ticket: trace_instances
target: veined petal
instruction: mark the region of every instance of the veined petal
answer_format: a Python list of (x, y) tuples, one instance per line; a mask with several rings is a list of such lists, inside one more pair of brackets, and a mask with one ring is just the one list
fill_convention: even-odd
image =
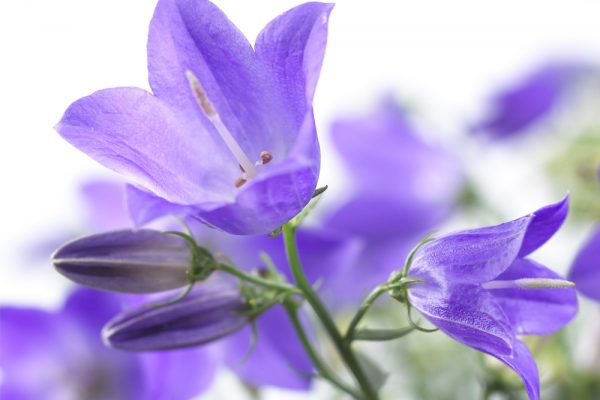
[(423, 283), (416, 283), (411, 285), (408, 292), (411, 305), (433, 324), (452, 338), (468, 346), (487, 353), (508, 355), (512, 354), (515, 337), (508, 319), (491, 294), (476, 285), (460, 285), (444, 286), (444, 282), (437, 282), (429, 280)]
[(592, 299), (600, 301), (600, 225), (597, 225), (594, 230), (591, 236), (580, 250), (575, 259), (569, 273), (569, 280), (575, 282), (578, 291)]
[(148, 293), (164, 291), (185, 286), (189, 282), (187, 272), (192, 262), (192, 253), (188, 243), (181, 237), (153, 230), (123, 230), (88, 236), (68, 243), (56, 251), (51, 258), (56, 270), (73, 281), (93, 288), (128, 293)]
[(306, 112), (312, 108), (312, 102), (322, 63), (327, 41), (328, 17), (334, 5), (325, 3), (309, 2), (298, 6), (286, 12), (269, 23), (261, 32), (256, 41), (256, 56), (266, 70), (267, 75), (275, 82), (280, 94), (283, 98), (287, 107), (291, 112), (295, 126), (300, 126)]
[[(197, 105), (186, 76), (186, 71), (191, 71), (197, 77), (224, 123), (247, 154), (258, 156), (261, 150), (268, 150), (278, 159), (283, 158), (282, 143), (275, 145), (274, 141), (282, 134), (278, 131), (281, 126), (274, 126), (270, 118), (277, 120), (277, 112), (283, 110), (271, 90), (270, 77), (262, 69), (256, 59), (251, 45), (243, 35), (218, 7), (206, 0), (159, 0), (151, 23), (148, 40), (148, 58), (150, 86), (157, 97), (182, 110), (187, 117), (201, 121), (217, 142), (221, 141), (216, 132)], [(233, 167), (237, 167), (237, 162), (232, 158)], [(222, 148), (224, 154), (229, 150)]]
[(428, 280), (445, 281), (449, 285), (464, 283), (478, 284), (490, 281), (509, 267), (515, 259), (520, 249), (527, 227), (531, 220), (532, 216), (526, 216), (513, 221), (494, 226), (456, 232), (443, 236), (423, 245), (416, 253), (409, 271), (409, 276)]
[[(494, 289), (489, 291), (504, 311), (517, 334), (531, 334), (540, 335), (552, 333), (567, 324), (577, 313), (577, 301), (575, 288), (545, 288), (543, 289)], [(517, 259), (509, 268), (495, 279), (500, 280), (514, 280), (522, 278), (540, 278), (563, 279), (560, 275), (541, 265), (531, 260)]]
[(166, 104), (144, 90), (135, 88), (113, 88), (99, 91), (75, 102), (66, 111), (56, 129), (67, 141), (102, 164), (124, 175), (135, 183), (172, 202), (183, 204), (194, 204), (200, 200), (205, 201), (231, 200), (236, 189), (227, 182), (235, 182), (235, 168), (224, 168), (227, 160), (213, 156), (219, 153), (215, 143), (209, 140), (200, 140), (191, 133), (204, 129), (200, 124), (184, 124)]
[(541, 246), (552, 237), (561, 226), (566, 218), (568, 212), (569, 200), (568, 194), (564, 199), (554, 204), (549, 205), (538, 210), (533, 213), (533, 217), (528, 227), (519, 253), (519, 257), (523, 258)]
[(512, 355), (499, 354), (490, 352), (491, 355), (497, 358), (517, 372), (523, 381), (530, 400), (540, 400), (540, 395), (539, 378), (537, 366), (534, 359), (526, 345), (519, 340), (515, 340)]

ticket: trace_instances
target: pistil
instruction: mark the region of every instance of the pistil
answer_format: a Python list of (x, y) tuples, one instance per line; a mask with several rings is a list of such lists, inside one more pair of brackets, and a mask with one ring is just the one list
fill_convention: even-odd
[(558, 288), (570, 288), (576, 285), (572, 282), (567, 280), (546, 278), (520, 278), (522, 279), (510, 280), (497, 280), (488, 282), (483, 284), (482, 287), (486, 289), (535, 289)]
[[(213, 104), (208, 97), (204, 89), (195, 75), (191, 71), (187, 70), (186, 75), (195, 98), (198, 104), (206, 116), (216, 129), (228, 148), (237, 160), (245, 175), (236, 182), (236, 187), (239, 187), (249, 179), (253, 178), (257, 173), (256, 166), (250, 160), (231, 133), (223, 123)], [(262, 160), (262, 152), (261, 157)]]

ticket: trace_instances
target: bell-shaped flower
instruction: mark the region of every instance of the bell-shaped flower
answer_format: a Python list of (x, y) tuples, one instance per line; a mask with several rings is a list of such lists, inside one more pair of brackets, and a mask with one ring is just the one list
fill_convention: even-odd
[(586, 63), (574, 61), (556, 61), (544, 65), (532, 72), (518, 83), (501, 91), (493, 98), (490, 113), (470, 129), (476, 134), (480, 133), (498, 139), (507, 138), (527, 131), (543, 120), (551, 115), (558, 105), (563, 104), (572, 90), (585, 78), (598, 74), (597, 69)]
[(249, 308), (245, 298), (236, 286), (219, 282), (207, 281), (197, 285), (187, 296), (180, 300), (162, 305), (155, 303), (144, 305), (122, 312), (105, 325), (102, 332), (104, 341), (108, 346), (118, 349), (130, 351), (142, 351), (172, 349), (195, 346), (208, 343), (225, 337), (241, 329), (248, 321), (247, 312)]
[(562, 280), (560, 276), (549, 269), (525, 257), (542, 245), (559, 229), (567, 214), (568, 202), (567, 198), (560, 202), (541, 209), (530, 215), (499, 225), (457, 232), (440, 237), (421, 246), (415, 253), (407, 275), (423, 282), (410, 284), (408, 291), (408, 300), (424, 317), (452, 338), (468, 346), (496, 357), (517, 372), (524, 382), (530, 399), (539, 400), (539, 379), (535, 361), (526, 346), (518, 339), (517, 335), (548, 334), (561, 328), (573, 318), (577, 310), (576, 294), (571, 282)]
[(24, 307), (0, 306), (0, 368), (2, 375), (0, 386), (0, 399), (36, 400), (45, 399), (88, 399), (92, 400), (160, 398), (178, 400), (185, 400), (197, 396), (210, 385), (217, 372), (220, 362), (218, 355), (210, 349), (200, 348), (174, 352), (158, 352), (142, 354), (130, 354), (109, 349), (103, 345), (99, 332), (103, 324), (121, 310), (122, 298), (113, 294), (86, 289), (79, 289), (70, 295), (61, 310), (53, 311)]
[(568, 278), (575, 283), (578, 291), (589, 298), (600, 301), (600, 225), (597, 225), (589, 238), (580, 250), (575, 259), (571, 267)]
[(94, 288), (126, 293), (148, 293), (159, 292), (183, 287), (190, 282), (189, 272), (194, 260), (193, 252), (189, 243), (181, 237), (172, 234), (151, 230), (123, 230), (87, 236), (68, 243), (57, 250), (52, 257), (52, 261), (57, 271), (74, 282)]
[(269, 232), (293, 217), (308, 203), (316, 186), (320, 164), (320, 154), (312, 108), (312, 102), (325, 49), (328, 17), (333, 5), (321, 3), (307, 3), (294, 8), (270, 22), (259, 35), (253, 47), (219, 9), (208, 0), (160, 0), (151, 21), (148, 40), (149, 79), (152, 93), (137, 88), (125, 87), (102, 90), (71, 104), (56, 128), (66, 140), (104, 165), (124, 175), (143, 193), (154, 199), (152, 214), (156, 216), (176, 210), (180, 213), (190, 214), (215, 227), (234, 234), (256, 234)]

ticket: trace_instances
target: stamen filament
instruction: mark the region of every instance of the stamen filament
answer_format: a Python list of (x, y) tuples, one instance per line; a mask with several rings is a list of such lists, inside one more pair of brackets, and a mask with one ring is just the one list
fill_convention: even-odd
[(186, 75), (195, 98), (198, 104), (204, 113), (216, 129), (228, 148), (234, 156), (243, 170), (245, 174), (244, 178), (249, 179), (257, 175), (257, 170), (253, 162), (252, 163), (231, 133), (223, 123), (213, 104), (208, 97), (197, 77), (191, 71), (187, 70)]
[(486, 289), (509, 289), (513, 288), (520, 289), (533, 289), (556, 288), (568, 288), (576, 286), (573, 282), (561, 279), (541, 278), (520, 278), (522, 279), (510, 280), (497, 280), (488, 282), (483, 284), (482, 287)]

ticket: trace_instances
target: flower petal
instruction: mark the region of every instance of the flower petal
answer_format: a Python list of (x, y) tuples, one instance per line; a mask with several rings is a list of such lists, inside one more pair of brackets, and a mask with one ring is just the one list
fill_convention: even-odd
[(515, 259), (520, 248), (529, 223), (533, 217), (526, 216), (513, 221), (494, 226), (456, 232), (443, 236), (425, 244), (416, 253), (409, 271), (409, 276), (427, 280), (432, 279), (450, 285), (461, 283), (479, 284), (492, 280), (510, 266)]
[(412, 284), (409, 288), (409, 296), (410, 304), (432, 323), (451, 337), (468, 346), (484, 352), (507, 355), (511, 354), (515, 338), (508, 319), (491, 294), (478, 286), (470, 285), (459, 285), (445, 286), (443, 282), (428, 281), (423, 283)]
[(269, 78), (275, 82), (285, 100), (288, 109), (293, 111), (295, 126), (300, 126), (306, 112), (312, 108), (312, 102), (323, 59), (327, 41), (328, 17), (334, 5), (325, 3), (311, 2), (303, 4), (291, 9), (273, 20), (262, 30), (257, 39), (255, 44), (257, 58), (263, 65)]
[[(309, 390), (314, 368), (298, 339), (289, 319), (280, 305), (276, 305), (256, 320), (258, 336), (255, 348), (251, 349), (251, 334), (248, 328), (227, 341), (227, 363), (246, 382), (259, 387), (268, 385), (297, 390)], [(244, 360), (250, 350), (250, 358)]]
[(538, 210), (533, 213), (533, 217), (523, 240), (522, 246), (519, 252), (519, 257), (523, 258), (534, 251), (541, 246), (552, 237), (561, 226), (566, 218), (568, 212), (569, 202), (568, 194), (564, 199), (554, 204), (549, 205)]
[(166, 215), (171, 215), (184, 216), (193, 212), (193, 207), (171, 203), (147, 191), (132, 185), (126, 185), (126, 193), (125, 197), (129, 214), (136, 227), (140, 227), (146, 224)]
[[(202, 201), (230, 201), (235, 192), (233, 186), (225, 183), (236, 181), (235, 171), (221, 164), (227, 162), (213, 155), (219, 150), (211, 140), (199, 140), (189, 133), (203, 129), (199, 124), (182, 126), (174, 112), (165, 104), (149, 93), (137, 88), (117, 88), (102, 90), (76, 101), (68, 108), (56, 129), (66, 140), (102, 164), (124, 175), (135, 183), (169, 201), (182, 204), (193, 204)], [(211, 160), (209, 165), (198, 161), (204, 159)]]
[(524, 383), (530, 400), (540, 400), (540, 395), (539, 378), (537, 366), (534, 359), (526, 345), (519, 340), (515, 340), (512, 356), (508, 355), (489, 353), (503, 362), (519, 374)]
[(570, 270), (568, 278), (576, 284), (576, 288), (579, 292), (588, 297), (595, 300), (600, 301), (600, 225), (597, 225), (590, 237), (580, 250), (576, 257)]
[[(574, 317), (578, 310), (576, 293), (574, 288), (548, 288), (544, 289), (495, 289), (490, 291), (509, 319), (515, 332), (519, 334), (527, 334), (542, 335), (551, 333), (563, 327)], [(495, 279), (500, 280), (514, 280), (522, 278), (540, 278), (563, 279), (560, 275), (533, 261), (524, 259), (517, 259), (509, 268)]]
[[(150, 27), (148, 41), (148, 60), (150, 85), (155, 95), (175, 108), (180, 109), (187, 118), (200, 120), (219, 144), (221, 140), (196, 103), (185, 72), (191, 70), (200, 82), (224, 123), (247, 154), (258, 158), (260, 151), (268, 150), (278, 159), (284, 158), (281, 151), (283, 144), (277, 142), (282, 126), (273, 123), (279, 120), (278, 113), (285, 111), (271, 89), (271, 80), (256, 60), (253, 48), (245, 37), (231, 22), (218, 7), (206, 0), (160, 0), (157, 5)], [(237, 163), (232, 159), (232, 166), (237, 168)]]

